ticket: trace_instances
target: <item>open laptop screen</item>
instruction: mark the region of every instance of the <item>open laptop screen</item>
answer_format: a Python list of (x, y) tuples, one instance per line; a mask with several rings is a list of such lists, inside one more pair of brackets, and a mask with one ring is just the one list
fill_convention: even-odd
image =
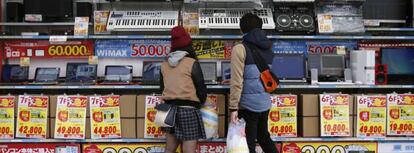
[(60, 69), (61, 68), (37, 68), (36, 71), (35, 78), (35, 82), (57, 82), (59, 77)]
[(3, 68), (2, 78), (3, 82), (24, 82), (28, 80), (29, 71), (29, 67), (22, 67), (18, 65), (4, 65)]
[(273, 58), (272, 67), (272, 72), (276, 74), (280, 80), (302, 80), (306, 77), (306, 73), (305, 58), (303, 54), (275, 54)]
[(205, 82), (215, 82), (217, 79), (217, 63), (215, 62), (200, 62), (200, 64), (203, 74)]
[(160, 71), (162, 62), (156, 61), (152, 61), (150, 62), (144, 62), (143, 65), (143, 82), (148, 81), (160, 81)]
[(222, 76), (222, 80), (225, 81), (230, 80), (231, 78), (231, 63), (229, 62), (222, 62), (222, 68), (221, 66)]
[(68, 63), (67, 66), (66, 77), (66, 81), (69, 82), (91, 82), (96, 81), (97, 71), (97, 65), (90, 65), (87, 63)]
[(105, 81), (113, 81), (128, 82), (132, 81), (132, 77), (133, 67), (131, 66), (106, 66), (105, 73)]

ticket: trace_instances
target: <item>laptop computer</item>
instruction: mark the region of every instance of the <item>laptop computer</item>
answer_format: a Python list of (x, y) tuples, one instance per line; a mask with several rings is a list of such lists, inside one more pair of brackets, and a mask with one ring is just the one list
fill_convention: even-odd
[(104, 81), (100, 84), (113, 84), (117, 85), (119, 84), (123, 84), (128, 85), (126, 84), (131, 84), (133, 77), (133, 67), (130, 65), (110, 65), (105, 67), (105, 76)]
[(231, 62), (229, 61), (224, 61), (222, 62), (221, 63), (221, 69), (222, 83), (225, 84), (229, 84), (231, 79)]
[(200, 62), (200, 64), (202, 71), (205, 83), (206, 84), (215, 85), (213, 84), (218, 84), (217, 79), (217, 63), (215, 62)]
[(70, 85), (73, 84), (95, 84), (97, 80), (97, 65), (91, 65), (87, 63), (68, 63), (66, 69), (66, 80), (64, 84)]
[(162, 62), (160, 61), (145, 61), (143, 64), (142, 84), (145, 85), (156, 85), (160, 84), (160, 73)]
[(30, 84), (39, 85), (53, 85), (58, 84), (60, 71), (60, 68), (55, 67), (53, 68), (48, 68), (42, 67), (44, 68), (38, 68), (36, 69), (34, 82)]
[(2, 76), (2, 83), (0, 84), (22, 84), (28, 82), (29, 71), (29, 67), (22, 67), (19, 65), (4, 65), (2, 71), (3, 69)]
[(306, 62), (304, 54), (275, 54), (273, 58), (271, 71), (278, 76), (279, 80), (280, 80), (280, 84), (306, 84)]

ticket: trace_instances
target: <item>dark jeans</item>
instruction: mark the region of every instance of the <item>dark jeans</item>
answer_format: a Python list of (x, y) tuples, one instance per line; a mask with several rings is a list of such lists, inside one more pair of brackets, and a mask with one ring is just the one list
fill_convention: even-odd
[(278, 153), (275, 144), (270, 137), (270, 135), (268, 131), (268, 117), (269, 111), (261, 112), (260, 113), (254, 112), (247, 110), (239, 110), (238, 113), (239, 118), (243, 118), (246, 122), (246, 128), (245, 130), (248, 146), (250, 153), (255, 153), (256, 144), (256, 140), (257, 138), (259, 144), (264, 152), (267, 153)]

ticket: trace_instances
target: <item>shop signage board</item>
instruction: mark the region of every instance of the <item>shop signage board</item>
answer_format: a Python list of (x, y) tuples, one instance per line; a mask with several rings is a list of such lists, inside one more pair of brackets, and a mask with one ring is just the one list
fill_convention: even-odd
[[(103, 144), (95, 143), (93, 144), (85, 144), (81, 147), (83, 147), (83, 153), (164, 153), (165, 151), (165, 143), (138, 143), (118, 144)], [(181, 153), (181, 147), (177, 147), (176, 153)]]
[(14, 40), (12, 41), (4, 41), (4, 49), (6, 58), (19, 58), (23, 57), (38, 58), (85, 58), (93, 55), (94, 51), (93, 40), (78, 40), (58, 42), (51, 42), (47, 40)]
[(414, 143), (412, 142), (381, 142), (379, 143), (378, 144), (378, 153), (413, 153), (414, 151)]
[(282, 152), (285, 153), (348, 153), (351, 151), (357, 152), (374, 153), (378, 153), (377, 146), (378, 146), (376, 142), (285, 142), (287, 143), (282, 143)]
[(295, 95), (273, 95), (272, 97), (271, 95), (272, 106), (269, 113), (268, 125), (268, 129), (272, 138), (281, 137), (296, 137), (297, 135), (297, 96)]
[(193, 40), (193, 47), (195, 51), (198, 58), (201, 59), (230, 59), (232, 47), (236, 44), (237, 41), (233, 40)]
[(79, 153), (81, 152), (80, 148), (80, 144), (70, 143), (3, 143), (1, 144), (0, 145), (0, 152), (5, 153)]
[(54, 124), (55, 124), (54, 138), (61, 139), (85, 139), (86, 109), (88, 100), (88, 96), (70, 95), (72, 96), (62, 95), (57, 97), (56, 119)]
[(388, 110), (387, 108), (388, 113), (387, 118), (387, 135), (398, 136), (414, 136), (414, 127), (413, 129), (414, 121), (414, 94), (398, 94), (394, 93), (392, 94), (387, 94), (387, 104)]
[(386, 122), (387, 110), (386, 112), (387, 97), (384, 95), (362, 95), (356, 97), (357, 105), (357, 133), (357, 137), (362, 137), (360, 138), (369, 137), (385, 137), (386, 135)]
[(145, 99), (145, 115), (144, 134), (144, 138), (165, 138), (165, 134), (164, 133), (159, 126), (154, 123), (155, 119), (156, 111), (155, 106), (161, 103), (161, 99), (160, 101), (161, 96), (146, 96)]
[(329, 41), (323, 40), (275, 40), (277, 41), (273, 41), (272, 49), (274, 53), (281, 54), (336, 54), (337, 52), (337, 47), (339, 46), (343, 46), (348, 49), (352, 49), (357, 48), (357, 41), (351, 40), (333, 40)]
[(321, 136), (325, 136), (329, 137), (334, 136), (350, 136), (350, 123), (349, 114), (350, 96), (345, 94), (321, 94), (320, 97), (320, 124), (321, 124), (320, 128)]
[(120, 95), (109, 95), (107, 96), (93, 96), (89, 97), (90, 109), (91, 131), (91, 139), (114, 138), (121, 138), (121, 130), (120, 107)]
[(49, 97), (41, 95), (20, 95), (18, 99), (18, 109), (17, 118), (16, 137), (21, 138), (46, 138), (47, 128), (48, 128), (47, 124), (48, 116), (48, 109)]
[(14, 137), (14, 119), (15, 101), (15, 97), (13, 96), (0, 96), (0, 139), (13, 139)]
[(95, 55), (99, 57), (166, 57), (170, 51), (170, 47), (171, 45), (169, 40), (160, 40), (144, 39), (142, 40), (97, 40), (95, 43)]

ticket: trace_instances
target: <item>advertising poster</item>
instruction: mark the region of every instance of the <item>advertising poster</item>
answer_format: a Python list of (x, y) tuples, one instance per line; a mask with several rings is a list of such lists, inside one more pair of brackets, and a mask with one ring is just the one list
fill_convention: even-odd
[(109, 17), (110, 12), (108, 11), (101, 10), (99, 11), (94, 11), (94, 34), (110, 34), (109, 30), (108, 32), (107, 29), (107, 21)]
[(165, 138), (165, 136), (161, 129), (162, 128), (155, 124), (155, 119), (156, 111), (155, 106), (161, 103), (160, 98), (162, 97), (160, 96), (146, 96), (145, 99), (145, 121), (144, 130), (145, 128), (144, 134), (144, 138)]
[(82, 36), (86, 36), (88, 35), (89, 23), (89, 17), (75, 17), (74, 34), (75, 35)]
[(377, 143), (375, 142), (287, 142), (282, 144), (282, 152), (285, 153), (349, 153), (352, 151), (357, 152), (361, 152), (365, 151), (365, 153), (378, 153), (377, 147)]
[(89, 97), (90, 107), (91, 132), (91, 139), (114, 138), (121, 138), (121, 131), (120, 108), (120, 95), (110, 95), (108, 96), (93, 96)]
[(414, 121), (414, 94), (388, 94), (387, 97), (387, 104), (388, 110), (387, 121), (387, 135), (400, 136), (414, 136), (414, 131), (413, 127)]
[(0, 96), (0, 139), (13, 139), (14, 137), (14, 117), (15, 97), (13, 96)]
[(52, 43), (47, 40), (15, 40), (11, 41), (4, 41), (4, 47), (6, 58), (19, 58), (23, 57), (38, 58), (86, 58), (93, 55), (94, 49), (93, 40), (78, 40), (74, 41), (54, 42)]
[(209, 96), (208, 94), (206, 101), (202, 107), (200, 111), (201, 111), (202, 118), (204, 125), (206, 135), (207, 139), (212, 138), (217, 138), (219, 137), (218, 133), (219, 127), (218, 128), (219, 121), (217, 107), (218, 109), (218, 97), (219, 96), (210, 94)]
[(48, 109), (49, 97), (41, 95), (19, 95), (18, 102), (17, 124), (16, 131), (16, 137), (21, 138), (46, 138), (47, 127), (48, 113)]
[(203, 59), (230, 59), (232, 47), (236, 44), (237, 41), (233, 40), (193, 40), (193, 46), (195, 51), (198, 58)]
[[(165, 151), (165, 143), (146, 143), (128, 144), (122, 143), (124, 144), (86, 144), (82, 146), (83, 148), (83, 153), (164, 153)], [(176, 153), (181, 153), (181, 147), (177, 148)]]
[(95, 43), (95, 55), (99, 57), (166, 57), (170, 51), (171, 46), (169, 40), (159, 40), (146, 39), (142, 40), (97, 40)]
[(272, 138), (281, 137), (296, 137), (297, 135), (297, 96), (295, 95), (273, 95), (271, 98), (272, 104), (271, 111), (270, 109), (268, 123), (268, 128), (270, 132)]
[(0, 152), (3, 153), (80, 153), (80, 146), (79, 144), (69, 143), (2, 143), (0, 146)]
[(324, 40), (326, 41), (320, 40), (312, 40), (306, 42), (307, 48), (307, 53), (310, 54), (338, 54), (339, 52), (337, 51), (339, 47), (343, 47), (346, 50), (352, 50), (357, 48), (357, 41), (353, 40), (342, 40), (330, 41)]
[(412, 142), (381, 142), (379, 143), (378, 144), (378, 153), (413, 153), (414, 151), (414, 143)]
[(198, 13), (190, 12), (183, 12), (183, 25), (186, 31), (191, 35), (197, 35), (199, 34), (199, 30), (198, 23), (199, 22), (198, 17), (199, 19)]
[(350, 96), (345, 94), (321, 94), (320, 97), (320, 124), (321, 124), (320, 128), (321, 136), (328, 136), (326, 137), (335, 136), (350, 136), (350, 123), (349, 114)]
[(386, 97), (385, 95), (365, 95), (361, 96), (357, 96), (357, 103), (358, 101), (357, 108), (357, 137), (385, 137), (386, 133), (386, 118), (387, 114), (386, 107), (387, 102)]
[(54, 138), (59, 139), (85, 139), (86, 109), (88, 100), (88, 96), (80, 96), (76, 95), (70, 96), (63, 95), (57, 97), (56, 120), (55, 125)]

